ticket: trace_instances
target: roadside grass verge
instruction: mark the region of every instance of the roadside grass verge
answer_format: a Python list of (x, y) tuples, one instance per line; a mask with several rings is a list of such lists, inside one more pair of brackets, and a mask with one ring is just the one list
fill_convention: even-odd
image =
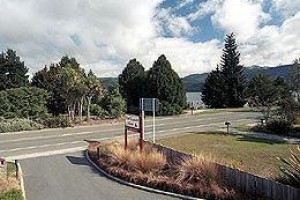
[(275, 178), (279, 176), (281, 163), (276, 157), (290, 157), (290, 149), (296, 151), (297, 145), (274, 141), (256, 138), (244, 135), (230, 135), (219, 132), (219, 133), (204, 132), (202, 133), (193, 133), (170, 138), (160, 139), (158, 143), (187, 153), (209, 155), (214, 158), (219, 163), (234, 167), (249, 172), (265, 177), (271, 178)]
[(20, 188), (20, 184), (19, 180), (16, 179), (16, 168), (14, 163), (8, 162), (7, 165), (7, 176), (0, 176), (0, 200), (23, 200), (22, 192)]

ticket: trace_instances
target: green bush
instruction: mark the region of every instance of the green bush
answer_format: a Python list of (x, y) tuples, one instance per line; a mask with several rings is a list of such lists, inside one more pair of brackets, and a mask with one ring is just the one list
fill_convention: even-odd
[(72, 125), (72, 123), (67, 119), (69, 118), (63, 117), (51, 117), (41, 120), (43, 122), (41, 122), (45, 127), (50, 128), (58, 128), (62, 127), (60, 128), (71, 127)]
[(96, 115), (97, 117), (104, 118), (108, 116), (108, 112), (99, 105), (97, 104), (91, 104), (90, 109), (91, 115)]
[(27, 131), (34, 130), (38, 130), (44, 128), (44, 126), (34, 121), (28, 119), (16, 118), (10, 119), (6, 119), (0, 118), (0, 133), (7, 132)]
[(292, 131), (292, 123), (289, 121), (281, 119), (272, 119), (268, 121), (265, 127), (265, 131), (268, 133), (279, 134), (287, 135), (288, 134)]
[(1, 194), (0, 195), (0, 200), (23, 200), (23, 198), (21, 190), (13, 189), (5, 193)]

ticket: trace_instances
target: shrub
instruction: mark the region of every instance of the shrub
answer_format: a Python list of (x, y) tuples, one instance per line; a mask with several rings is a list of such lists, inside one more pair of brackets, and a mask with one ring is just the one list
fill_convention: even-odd
[(23, 131), (38, 130), (43, 128), (44, 126), (34, 121), (27, 119), (17, 118), (9, 119), (5, 119), (1, 118), (0, 121), (0, 131), (1, 133), (6, 132), (12, 132)]
[(9, 191), (4, 193), (0, 194), (0, 199), (3, 200), (23, 200), (23, 198), (21, 190), (15, 189), (13, 189)]
[(300, 188), (300, 147), (298, 147), (297, 150), (298, 150), (298, 154), (297, 154), (292, 151), (291, 152), (291, 156), (289, 159), (281, 158), (277, 158), (284, 163), (284, 167), (280, 168), (280, 170), (282, 173), (281, 177), (278, 178), (279, 181), (285, 183), (283, 184), (288, 184), (293, 186), (296, 187)]
[(289, 121), (281, 119), (272, 119), (268, 121), (265, 127), (266, 132), (270, 133), (279, 134), (283, 134), (285, 135), (291, 132), (292, 130), (292, 123)]
[(72, 123), (65, 117), (51, 117), (49, 118), (48, 118), (41, 120), (43, 125), (46, 127), (51, 128), (58, 128), (71, 127), (72, 125)]
[(99, 105), (97, 104), (91, 104), (90, 109), (90, 111), (92, 115), (96, 115), (97, 117), (104, 118), (108, 116), (108, 112)]

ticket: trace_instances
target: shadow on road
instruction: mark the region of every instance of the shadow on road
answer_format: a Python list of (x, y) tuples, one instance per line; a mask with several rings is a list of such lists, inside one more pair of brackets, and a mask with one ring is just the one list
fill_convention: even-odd
[(76, 165), (89, 165), (89, 164), (84, 155), (84, 154), (83, 152), (81, 156), (68, 156), (70, 155), (66, 156), (66, 157), (69, 162)]

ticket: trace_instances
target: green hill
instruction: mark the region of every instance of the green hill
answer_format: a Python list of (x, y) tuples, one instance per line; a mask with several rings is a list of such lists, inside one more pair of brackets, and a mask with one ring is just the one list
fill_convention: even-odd
[[(281, 65), (283, 66), (271, 67), (262, 67), (258, 66), (246, 67), (244, 71), (244, 73), (247, 79), (251, 78), (256, 74), (262, 73), (269, 76), (273, 78), (280, 76), (286, 80), (290, 79), (289, 78), (289, 70), (291, 66), (292, 65)], [(197, 92), (201, 91), (201, 88), (208, 74), (209, 73), (205, 73), (201, 74), (195, 74), (189, 75), (183, 78), (182, 79), (185, 86), (187, 92)]]

